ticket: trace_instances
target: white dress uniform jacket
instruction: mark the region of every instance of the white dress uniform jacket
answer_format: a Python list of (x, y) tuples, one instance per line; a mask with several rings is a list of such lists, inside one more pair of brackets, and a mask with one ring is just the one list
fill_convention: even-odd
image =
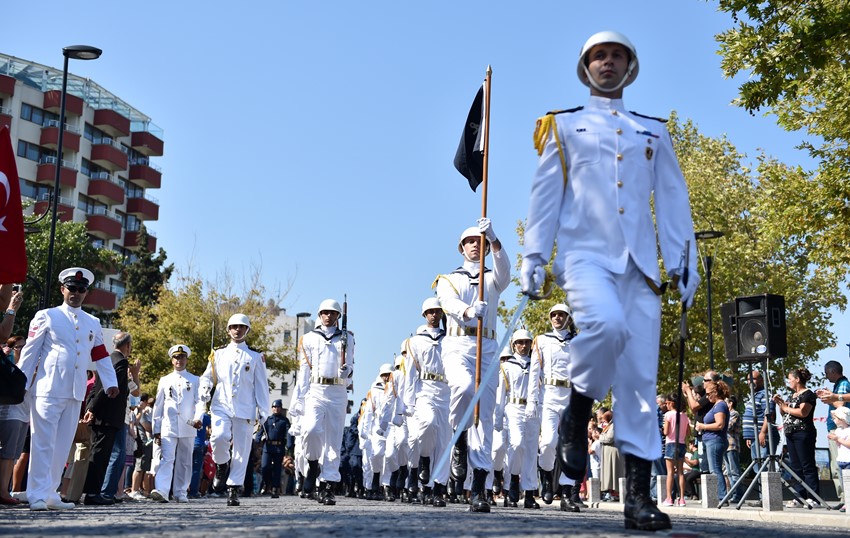
[(175, 371), (161, 378), (159, 382), (153, 410), (152, 423), (153, 434), (159, 434), (164, 437), (194, 438), (197, 434), (197, 430), (193, 425), (195, 421), (203, 419), (204, 403), (199, 396), (199, 377), (185, 371)]
[(495, 421), (504, 420), (506, 433), (506, 458), (507, 468), (510, 475), (519, 475), (521, 489), (525, 491), (537, 488), (537, 449), (539, 430), (539, 420), (528, 418), (525, 413), (531, 383), (530, 376), (530, 358), (516, 353), (501, 364), (499, 384), (495, 416)]
[(267, 418), (270, 409), (268, 379), (265, 361), (262, 353), (252, 349), (244, 342), (237, 344), (233, 342), (213, 351), (206, 369), (200, 380), (200, 394), (208, 394), (215, 385), (216, 390), (211, 402), (211, 413), (232, 418), (255, 420), (258, 416), (261, 422)]
[(555, 115), (556, 136), (550, 136), (543, 149), (532, 185), (530, 205), (524, 239), (524, 257), (537, 256), (545, 263), (549, 259), (555, 239), (559, 248), (552, 268), (558, 284), (564, 286), (563, 270), (570, 259), (591, 259), (614, 273), (624, 273), (630, 257), (644, 275), (656, 282), (660, 282), (656, 241), (646, 239), (656, 237), (649, 199), (654, 196), (658, 237), (665, 266), (669, 270), (678, 268), (686, 240), (690, 240), (692, 272), (696, 272), (696, 250), (687, 187), (677, 161), (671, 138), (663, 122), (626, 111), (622, 100), (592, 96), (587, 106)]

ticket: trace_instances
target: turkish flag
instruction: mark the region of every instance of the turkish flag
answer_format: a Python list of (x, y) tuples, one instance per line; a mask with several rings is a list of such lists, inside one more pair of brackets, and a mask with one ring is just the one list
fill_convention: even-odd
[(0, 284), (11, 283), (19, 283), (25, 280), (27, 272), (27, 263), (24, 234), (24, 228), (19, 179), (9, 128), (4, 126), (0, 130), (0, 252), (3, 261), (0, 265)]

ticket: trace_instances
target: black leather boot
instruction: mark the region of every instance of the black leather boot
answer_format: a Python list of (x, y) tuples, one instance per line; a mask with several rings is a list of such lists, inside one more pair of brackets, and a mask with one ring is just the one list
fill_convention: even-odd
[(320, 481), (315, 499), (319, 504), (323, 504), (324, 498), (326, 491), (327, 487), (327, 483), (323, 481)]
[(395, 497), (393, 492), (393, 488), (389, 486), (385, 486), (384, 489), (384, 500), (388, 502), (393, 502), (395, 501)]
[(418, 476), (419, 480), (423, 486), (430, 482), (430, 457), (420, 457), (419, 462), (418, 472)]
[(569, 485), (562, 485), (561, 488), (561, 493), (560, 510), (567, 512), (580, 512), (580, 508), (574, 502), (572, 498), (573, 486)]
[(295, 490), (295, 492), (299, 494), (301, 498), (305, 498), (306, 496), (305, 492), (303, 491), (303, 487), (306, 479), (304, 475), (298, 472), (298, 481)]
[(650, 495), (651, 462), (626, 453), (625, 458), (626, 486), (626, 493), (624, 505), (625, 528), (649, 531), (663, 530), (672, 528), (670, 517), (660, 511), (653, 502)]
[(526, 490), (524, 500), (524, 508), (529, 509), (540, 509), (540, 505), (536, 501), (534, 495), (536, 493), (535, 490)]
[(468, 451), (467, 436), (468, 432), (464, 431), (460, 435), (452, 450), (451, 468), (450, 469), (451, 478), (462, 487), (466, 480), (468, 469)]
[(381, 500), (382, 498), (380, 482), (380, 472), (374, 472), (371, 487), (371, 496), (370, 500)]
[(228, 486), (228, 493), (227, 506), (239, 506), (240, 502), (238, 498), (239, 490), (238, 486)]
[(560, 419), (559, 429), (558, 455), (561, 465), (561, 470), (566, 476), (575, 480), (581, 479), (586, 472), (588, 453), (587, 425), (591, 415), (593, 399), (578, 393), (574, 388), (570, 396), (570, 400)]
[(570, 499), (574, 505), (580, 508), (587, 508), (587, 506), (582, 500), (579, 494), (580, 488), (572, 485), (572, 491), (570, 497)]
[(520, 475), (511, 475), (510, 483), (509, 487), (508, 496), (512, 507), (516, 507), (518, 502), (520, 498)]
[(399, 496), (399, 490), (398, 485), (400, 474), (400, 468), (391, 473), (389, 487), (390, 495), (385, 499), (389, 502), (394, 502)]
[(226, 481), (229, 475), (229, 462), (215, 465), (216, 469), (212, 487), (214, 492), (219, 494), (224, 492), (226, 488)]
[(305, 478), (304, 484), (302, 488), (305, 498), (314, 498), (314, 494), (316, 487), (316, 483), (320, 474), (320, 468), (318, 460), (308, 460), (308, 472)]
[(272, 499), (276, 499), (279, 498), (279, 493), (280, 489), (278, 488), (272, 488), (271, 493), (271, 497)]
[(486, 499), (485, 490), (486, 479), (490, 472), (485, 469), (477, 469), (473, 469), (473, 478), (471, 491), (472, 495), (470, 502), (470, 506), (469, 510), (473, 512), (490, 512), (490, 506)]
[(498, 495), (502, 493), (503, 485), (504, 475), (502, 470), (494, 471), (494, 479), (492, 488), (494, 495)]
[(334, 491), (336, 484), (335, 482), (329, 482), (325, 484), (324, 493), (321, 499), (321, 504), (328, 506), (332, 506), (336, 504)]
[(553, 501), (554, 496), (553, 489), (553, 471), (549, 471), (541, 470), (541, 490), (542, 488), (541, 498), (545, 504), (550, 505)]
[[(445, 495), (446, 491), (446, 486), (442, 484), (435, 483), (433, 489), (433, 496), (425, 492), (425, 499), (430, 499), (430, 503), (435, 507), (445, 507), (446, 505)], [(429, 489), (425, 487), (423, 491)]]
[(487, 502), (492, 506), (496, 506), (496, 503), (492, 490), (490, 490), (486, 492), (486, 494)]
[(447, 500), (449, 503), (456, 504), (459, 502), (458, 495), (458, 484), (453, 478), (449, 478), (449, 483), (447, 487)]

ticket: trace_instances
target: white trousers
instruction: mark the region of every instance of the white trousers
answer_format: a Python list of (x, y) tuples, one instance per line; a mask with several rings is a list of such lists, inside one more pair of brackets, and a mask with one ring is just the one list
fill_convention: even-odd
[(212, 423), (211, 442), (213, 461), (217, 464), (223, 464), (230, 461), (230, 469), (229, 476), (226, 482), (227, 486), (243, 486), (245, 479), (246, 470), (252, 444), (253, 432), (253, 421), (249, 419), (230, 417), (212, 414)]
[(448, 449), (452, 434), (449, 422), (449, 413), (450, 391), (447, 384), (434, 381), (423, 381), (421, 389), (416, 398), (415, 410), (413, 416), (409, 418), (409, 443), (414, 447), (411, 451), (411, 465), (418, 465), (419, 457), (430, 457), (431, 469), (431, 483), (425, 485), (431, 486), (434, 482), (445, 485), (448, 481), (450, 470), (450, 465), (444, 465), (439, 474), (435, 474), (437, 464), (444, 453)]
[(194, 437), (161, 437), (161, 456), (159, 466), (155, 476), (155, 488), (167, 495), (173, 484), (173, 494), (175, 498), (187, 496), (192, 472), (192, 456), (194, 445)]
[(31, 399), (31, 442), (27, 489), (27, 496), (30, 504), (39, 501), (54, 503), (61, 501), (58, 491), (65, 465), (75, 434), (80, 415), (81, 401), (71, 399), (36, 396)]
[(339, 470), (340, 462), (340, 457), (347, 405), (347, 395), (345, 387), (341, 385), (324, 385), (312, 384), (305, 401), (305, 408), (302, 425), (303, 444), (305, 458), (309, 461), (318, 460), (321, 467), (320, 480), (326, 482), (337, 482), (341, 478)]
[(598, 400), (603, 400), (613, 385), (613, 404), (617, 413), (616, 445), (622, 454), (630, 454), (650, 461), (656, 459), (661, 450), (655, 403), (660, 332), (660, 299), (648, 286), (643, 275), (631, 260), (623, 274), (616, 274), (600, 267), (591, 260), (581, 259), (570, 261), (564, 273), (565, 290), (580, 332), (571, 342), (571, 379), (574, 389), (582, 394)]
[[(484, 469), (491, 472), (493, 465), (492, 455), (493, 429), (493, 422), (498, 380), (495, 374), (489, 381), (482, 379), (481, 396), (479, 403), (479, 427), (472, 427), (473, 418), (470, 414), (470, 422), (466, 424), (460, 423), (470, 404), (475, 392), (476, 337), (447, 337), (442, 340), (442, 357), (446, 376), (451, 391), (449, 421), (453, 429), (467, 429), (467, 436), (470, 470), (469, 477), (474, 469)], [(494, 339), (484, 338), (482, 342), (481, 364), (482, 378), (492, 362), (496, 360), (497, 343)]]
[[(557, 457), (558, 428), (561, 415), (568, 401), (571, 390), (569, 387), (561, 387), (546, 385), (543, 388), (543, 403), (541, 407), (541, 427), (538, 463), (540, 468), (545, 471), (552, 471)], [(561, 473), (557, 481), (561, 485), (574, 485), (576, 481)]]
[(525, 405), (509, 404), (505, 407), (506, 427), (506, 462), (508, 474), (520, 476), (520, 486), (522, 490), (537, 489), (537, 451), (540, 423), (538, 419), (528, 419), (525, 414)]

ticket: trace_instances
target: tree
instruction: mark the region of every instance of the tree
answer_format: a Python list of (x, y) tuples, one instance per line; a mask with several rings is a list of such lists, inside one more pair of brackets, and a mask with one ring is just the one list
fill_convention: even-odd
[(819, 163), (818, 174), (808, 178), (805, 188), (805, 203), (800, 207), (786, 206), (788, 225), (796, 235), (805, 236), (813, 230), (822, 230), (821, 241), (811, 249), (812, 262), (822, 266), (848, 267), (850, 256), (846, 247), (850, 239), (850, 169), (850, 75), (847, 66), (850, 55), (850, 11), (846, 0), (772, 0), (760, 2), (749, 0), (719, 0), (719, 10), (730, 13), (737, 26), (717, 36), (724, 74), (730, 78), (742, 72), (749, 72), (748, 80), (741, 84), (736, 104), (753, 113), (765, 107), (777, 117), (777, 123), (788, 131), (805, 130), (810, 139), (800, 143)]
[(145, 226), (141, 225), (138, 236), (138, 242), (139, 247), (136, 260), (122, 267), (121, 275), (125, 285), (125, 294), (123, 299), (133, 299), (144, 305), (150, 305), (156, 302), (163, 285), (167, 283), (174, 269), (173, 263), (165, 266), (167, 256), (165, 250), (160, 247), (156, 257), (148, 248), (149, 235)]
[(227, 320), (233, 313), (244, 312), (252, 321), (247, 341), (248, 345), (263, 352), (270, 373), (284, 374), (294, 369), (297, 363), (291, 349), (275, 343), (280, 330), (271, 325), (279, 309), (269, 307), (266, 300), (266, 291), (259, 278), (259, 271), (255, 271), (239, 295), (232, 292), (235, 288), (227, 276), (214, 285), (206, 284), (197, 276), (180, 275), (174, 288), (167, 285), (163, 287), (156, 302), (147, 305), (135, 298), (128, 298), (119, 305), (116, 326), (131, 333), (134, 345), (133, 356), (141, 359), (143, 365), (142, 386), (147, 393), (155, 391), (159, 378), (172, 370), (167, 351), (172, 345), (182, 343), (189, 346), (192, 352), (187, 365), (187, 370), (199, 375), (205, 370), (211, 349), (229, 343), (225, 332)]
[[(835, 268), (815, 265), (810, 262), (812, 252), (827, 230), (798, 236), (788, 224), (784, 207), (800, 202), (811, 177), (799, 168), (791, 168), (765, 155), (760, 155), (754, 171), (743, 165), (744, 158), (727, 139), (703, 137), (691, 121), (680, 122), (674, 114), (668, 124), (682, 169), (688, 183), (695, 227), (724, 231), (725, 236), (708, 244), (698, 244), (702, 254), (713, 253), (716, 260), (712, 273), (714, 354), (716, 370), (735, 370), (725, 361), (719, 306), (737, 297), (770, 293), (785, 296), (789, 358), (773, 365), (778, 372), (815, 362), (817, 352), (834, 344), (834, 337), (829, 329), (828, 309), (837, 306), (844, 309), (846, 301), (839, 288), (844, 272)], [(659, 356), (659, 390), (674, 391), (678, 372), (678, 333), (681, 308), (676, 290), (664, 295), (662, 314), (662, 332)], [(686, 372), (690, 374), (709, 369), (707, 318), (707, 304), (704, 269), (699, 268), (703, 283), (688, 314), (689, 339), (687, 343)], [(536, 334), (548, 330), (548, 307), (564, 300), (563, 292), (557, 289), (547, 301), (532, 302), (522, 317), (526, 326)], [(744, 380), (740, 373), (736, 377), (739, 382)], [(522, 223), (518, 230), (522, 238)]]
[[(63, 302), (61, 291), (57, 280), (59, 272), (68, 267), (78, 266), (90, 269), (94, 274), (97, 282), (101, 282), (105, 275), (115, 272), (121, 261), (117, 253), (109, 249), (94, 246), (83, 222), (64, 222), (58, 221), (56, 227), (53, 267), (50, 296), (47, 300), (47, 307), (57, 306)], [(36, 229), (25, 236), (28, 265), (28, 281), (23, 284), (24, 302), (16, 318), (13, 334), (25, 335), (30, 321), (38, 310), (38, 303), (43, 292), (49, 243), (50, 223), (47, 219), (32, 226)]]

